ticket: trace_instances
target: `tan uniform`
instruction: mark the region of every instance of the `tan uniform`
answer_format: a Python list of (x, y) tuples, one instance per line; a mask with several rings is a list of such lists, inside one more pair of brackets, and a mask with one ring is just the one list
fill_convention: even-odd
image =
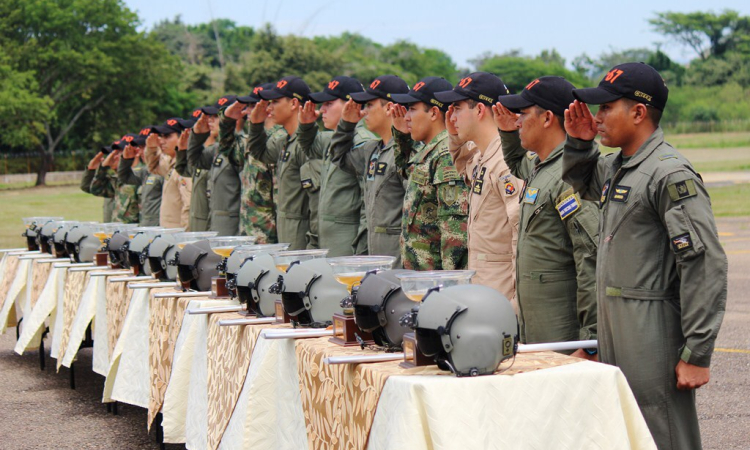
[(149, 172), (164, 177), (160, 215), (160, 226), (171, 228), (182, 227), (189, 232), (189, 217), (192, 186), (192, 179), (180, 176), (174, 169), (175, 159), (165, 154), (157, 147), (147, 147), (144, 156)]
[(449, 148), (456, 168), (471, 188), (469, 203), (468, 236), (469, 269), (477, 271), (471, 283), (484, 285), (496, 289), (512, 301), (516, 310), (515, 293), (515, 259), (518, 236), (519, 212), (519, 197), (522, 186), (520, 181), (511, 175), (510, 170), (503, 158), (500, 136), (493, 140), (483, 155), (473, 142), (460, 142), (457, 137), (451, 135)]

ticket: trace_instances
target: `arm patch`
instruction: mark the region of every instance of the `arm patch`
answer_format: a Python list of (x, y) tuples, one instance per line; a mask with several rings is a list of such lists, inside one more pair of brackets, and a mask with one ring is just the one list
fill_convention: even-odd
[(694, 180), (690, 179), (685, 180), (681, 181), (668, 185), (667, 187), (669, 195), (672, 201), (677, 201), (697, 195), (697, 193)]

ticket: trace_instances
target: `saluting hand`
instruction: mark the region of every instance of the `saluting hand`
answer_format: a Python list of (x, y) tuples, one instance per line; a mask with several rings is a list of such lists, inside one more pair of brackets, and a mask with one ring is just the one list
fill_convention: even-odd
[(450, 105), (445, 115), (445, 123), (448, 134), (456, 136), (458, 133), (453, 123), (452, 118), (455, 111), (454, 106)]
[(311, 101), (307, 101), (304, 105), (300, 110), (298, 114), (299, 118), (299, 122), (303, 124), (308, 124), (313, 123), (317, 120), (321, 113), (315, 109), (315, 104)]
[(587, 105), (576, 100), (564, 111), (564, 126), (567, 133), (570, 137), (588, 141), (592, 140), (597, 136), (598, 132), (594, 118)]
[(93, 170), (97, 169), (100, 165), (103, 158), (104, 158), (104, 154), (100, 151), (92, 158), (87, 167), (88, 170)]
[(342, 111), (342, 120), (352, 123), (357, 123), (363, 118), (365, 114), (360, 104), (356, 103), (353, 99), (349, 99), (345, 105)]
[[(178, 151), (183, 151), (187, 150), (190, 134), (191, 129), (184, 129), (181, 133), (178, 142)], [(202, 118), (205, 116), (203, 115), (200, 117)]]
[(135, 147), (130, 144), (127, 144), (123, 151), (123, 157), (126, 159), (133, 159), (137, 155), (137, 151)]
[(512, 112), (499, 102), (491, 108), (493, 109), (495, 122), (498, 128), (499, 129), (504, 132), (509, 132), (516, 131), (518, 128), (517, 123), (518, 115)]
[(244, 109), (247, 105), (243, 104), (239, 102), (235, 102), (224, 110), (224, 116), (231, 119), (238, 120), (240, 119), (243, 113)]
[[(267, 109), (269, 102), (265, 100), (260, 100), (255, 106), (252, 110), (249, 117), (251, 123), (257, 124), (264, 123), (268, 116)], [(236, 102), (233, 106), (237, 104)]]
[(210, 128), (207, 115), (202, 113), (197, 121), (193, 127), (193, 131), (196, 133), (201, 134), (210, 133)]
[(407, 122), (405, 116), (408, 110), (402, 105), (393, 103), (390, 108), (386, 115), (391, 115), (393, 127), (397, 130), (405, 134), (410, 134)]
[(146, 147), (159, 147), (159, 136), (155, 133), (150, 133), (147, 138), (146, 141)]
[(113, 150), (104, 160), (101, 164), (102, 166), (107, 167), (112, 167), (114, 161), (121, 151), (117, 150)]

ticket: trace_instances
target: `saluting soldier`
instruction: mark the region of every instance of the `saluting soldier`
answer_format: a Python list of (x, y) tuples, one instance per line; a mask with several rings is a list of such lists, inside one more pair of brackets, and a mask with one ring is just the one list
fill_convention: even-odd
[(180, 134), (184, 127), (180, 124), (181, 118), (170, 118), (162, 125), (153, 127), (146, 141), (146, 150), (144, 156), (149, 172), (161, 175), (164, 179), (160, 212), (160, 226), (170, 228), (182, 227), (189, 231), (189, 218), (190, 198), (192, 186), (192, 179), (180, 176), (174, 169), (177, 146)]
[[(226, 149), (229, 162), (239, 171), (241, 186), (240, 215), (240, 235), (256, 236), (258, 244), (277, 243), (276, 210), (274, 199), (275, 188), (274, 177), (274, 165), (266, 164), (252, 157), (247, 151), (247, 135), (246, 126), (247, 116), (261, 99), (257, 93), (264, 89), (273, 89), (275, 83), (266, 83), (255, 87), (249, 95), (237, 97), (237, 101), (225, 110), (219, 112), (220, 121), (219, 144), (222, 149)], [(264, 124), (265, 131), (269, 138), (268, 146), (273, 147), (287, 140), (288, 134), (282, 126), (275, 124), (272, 118), (266, 117)]]
[(111, 147), (112, 150), (106, 158), (97, 166), (95, 170), (91, 170), (92, 165), (90, 164), (83, 182), (90, 180), (89, 193), (96, 196), (113, 199), (112, 219), (117, 222), (128, 223), (138, 223), (140, 206), (139, 205), (139, 191), (138, 187), (120, 183), (117, 178), (116, 171), (119, 164), (122, 150), (135, 135), (126, 135), (121, 139), (114, 142)]
[[(568, 135), (563, 158), (563, 179), (585, 198), (601, 202), (601, 220), (597, 267), (598, 335), (600, 361), (619, 366), (627, 379), (658, 447), (671, 450), (701, 449), (701, 439), (695, 403), (695, 389), (709, 382), (710, 361), (724, 313), (727, 294), (727, 259), (718, 237), (709, 196), (701, 179), (689, 161), (666, 142), (659, 123), (668, 98), (668, 88), (656, 70), (643, 63), (627, 63), (613, 67), (595, 88), (573, 90), (576, 99), (565, 113), (565, 127)], [(621, 150), (602, 159), (594, 139), (599, 134), (603, 145)], [(600, 105), (595, 117), (588, 109), (587, 103)]]
[[(300, 77), (290, 76), (280, 79), (272, 89), (265, 89), (258, 92), (262, 100), (255, 105), (249, 117), (251, 122), (246, 146), (248, 154), (266, 164), (276, 164), (276, 177), (278, 184), (278, 192), (275, 200), (277, 211), (276, 221), (279, 242), (290, 243), (290, 249), (308, 249), (310, 225), (310, 212), (309, 197), (305, 194), (301, 174), (301, 167), (307, 162), (307, 158), (301, 150), (297, 139), (298, 115), (300, 109), (308, 99), (310, 89)], [(269, 117), (286, 130), (287, 139), (273, 139), (266, 134), (265, 121)]]
[[(531, 81), (520, 94), (501, 96), (494, 110), (496, 122), (501, 134), (504, 158), (513, 175), (523, 180), (516, 265), (517, 294), (522, 343), (554, 342), (596, 339), (596, 282), (595, 277), (599, 222), (598, 203), (581, 199), (561, 178), (563, 149), (566, 138), (563, 122), (564, 111), (573, 99), (573, 85), (562, 77), (548, 76)], [(596, 348), (575, 350), (574, 356), (594, 359), (597, 352)]]
[(450, 105), (439, 101), (434, 96), (435, 92), (451, 90), (453, 86), (446, 80), (440, 77), (427, 77), (417, 82), (409, 94), (394, 94), (393, 99), (401, 105), (394, 105), (394, 118), (395, 162), (408, 182), (404, 199), (401, 235), (401, 249), (404, 268), (414, 270), (448, 270), (465, 269), (468, 263), (467, 232), (468, 198), (469, 190), (453, 163), (448, 144), (448, 134), (445, 127), (445, 115)]
[[(364, 201), (367, 226), (367, 236), (369, 253), (375, 255), (385, 255), (397, 257), (394, 268), (402, 267), (400, 246), (401, 222), (406, 180), (402, 177), (395, 163), (394, 145), (392, 137), (392, 95), (409, 92), (408, 84), (396, 75), (384, 75), (377, 78), (362, 92), (352, 93), (342, 112), (342, 118), (331, 140), (332, 161), (343, 170), (356, 175), (364, 180)], [(380, 140), (368, 140), (354, 146), (357, 125), (363, 117), (370, 131), (379, 136)]]
[(192, 178), (192, 187), (190, 199), (190, 212), (189, 227), (191, 231), (209, 231), (209, 219), (210, 213), (208, 195), (208, 181), (209, 175), (207, 170), (189, 164), (188, 157), (188, 147), (190, 143), (191, 132), (191, 128), (195, 123), (202, 112), (200, 107), (192, 111), (190, 119), (186, 119), (182, 124), (187, 127), (181, 131), (176, 154), (175, 170), (180, 176)]
[(450, 138), (449, 147), (457, 170), (471, 186), (469, 205), (468, 234), (469, 268), (477, 271), (472, 282), (494, 288), (505, 295), (518, 310), (515, 301), (515, 258), (518, 233), (519, 194), (521, 186), (519, 180), (513, 176), (503, 158), (499, 133), (493, 117), (492, 107), (500, 96), (510, 93), (500, 78), (487, 72), (475, 72), (462, 79), (453, 90), (435, 93), (437, 101), (452, 104), (446, 116), (446, 125)]
[(158, 226), (162, 195), (163, 177), (149, 173), (146, 166), (142, 160), (146, 139), (152, 127), (148, 126), (142, 129), (136, 137), (125, 146), (121, 158), (121, 162), (118, 166), (117, 171), (118, 180), (120, 183), (140, 187), (140, 205), (139, 226)]
[[(365, 91), (360, 82), (351, 77), (337, 76), (330, 81), (322, 92), (311, 93), (310, 98), (300, 114), (299, 139), (301, 148), (310, 159), (322, 165), (319, 193), (318, 226), (319, 246), (329, 250), (328, 257), (351, 255), (355, 253), (360, 227), (363, 200), (359, 177), (355, 174), (342, 170), (332, 162), (331, 139), (333, 131), (319, 131), (316, 121), (321, 116), (324, 127), (328, 130), (334, 130), (340, 122), (343, 108), (353, 93)], [(361, 120), (355, 129), (353, 145), (356, 146), (366, 141), (376, 139), (375, 135), (366, 128)], [(315, 103), (321, 104), (319, 111), (315, 111)], [(313, 191), (316, 187), (311, 185), (308, 191)]]

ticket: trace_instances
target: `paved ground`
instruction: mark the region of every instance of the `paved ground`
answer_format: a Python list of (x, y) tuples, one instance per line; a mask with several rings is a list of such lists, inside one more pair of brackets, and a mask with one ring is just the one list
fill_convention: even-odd
[[(33, 352), (21, 357), (12, 352), (15, 341), (14, 329), (0, 337), (0, 393), (0, 448), (27, 449), (45, 448), (68, 449), (157, 449), (154, 433), (146, 434), (146, 410), (121, 404), (118, 416), (110, 415), (100, 402), (104, 379), (91, 371), (91, 349), (83, 350), (76, 366), (76, 390), (70, 390), (68, 382), (69, 371), (64, 368), (57, 374), (52, 367), (55, 361), (48, 358), (46, 372), (39, 371), (38, 352)], [(730, 273), (727, 311), (717, 344), (717, 351), (714, 356), (710, 384), (698, 390), (697, 396), (704, 447), (709, 450), (750, 449), (750, 294), (750, 218), (719, 220), (721, 239), (728, 253)], [(179, 449), (183, 446), (167, 446), (171, 449)]]

